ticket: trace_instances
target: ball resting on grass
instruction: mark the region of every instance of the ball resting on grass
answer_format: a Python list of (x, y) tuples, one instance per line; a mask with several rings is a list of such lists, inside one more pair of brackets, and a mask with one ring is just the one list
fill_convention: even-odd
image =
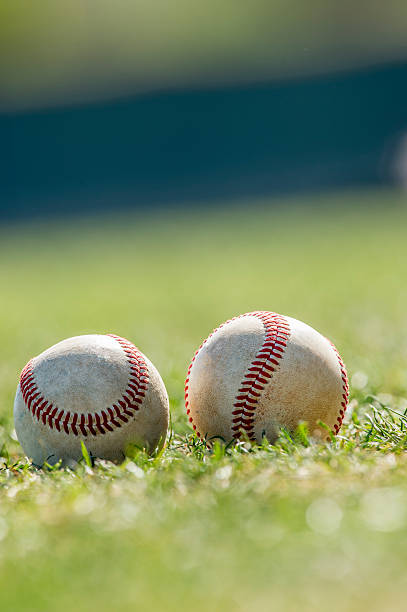
[(233, 318), (220, 326), (206, 339), (196, 353), (190, 365), (185, 385), (185, 403), (189, 421), (198, 436), (207, 439), (219, 438), (227, 442), (243, 437), (258, 443), (265, 437), (271, 442), (275, 441), (281, 427), (293, 431), (300, 422), (307, 422), (311, 436), (327, 437), (328, 432), (317, 423), (323, 421), (335, 435), (339, 431), (348, 402), (348, 381), (345, 367), (334, 345), (314, 329), (300, 321), (268, 311), (256, 311)]
[(14, 417), (17, 436), (27, 456), (31, 458), (35, 465), (54, 464), (61, 460), (63, 465), (76, 463), (83, 455), (82, 442), (92, 458), (100, 458), (118, 462), (123, 461), (127, 449), (134, 445), (151, 452), (164, 444), (169, 421), (169, 402), (164, 384), (154, 365), (128, 340), (112, 334), (104, 335), (84, 335), (63, 340), (29, 361), (21, 373), (14, 405)]

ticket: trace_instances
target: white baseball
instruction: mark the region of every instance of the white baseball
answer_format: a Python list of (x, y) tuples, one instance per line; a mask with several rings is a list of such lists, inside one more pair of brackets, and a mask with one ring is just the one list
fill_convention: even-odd
[(58, 343), (28, 362), (21, 374), (14, 405), (14, 417), (17, 436), (26, 454), (40, 467), (46, 462), (53, 465), (62, 458), (63, 464), (73, 464), (82, 457), (81, 440), (91, 456), (116, 461), (123, 461), (127, 446), (133, 444), (152, 451), (158, 446), (164, 444), (169, 421), (169, 401), (163, 381), (153, 364), (128, 340), (110, 335), (86, 335), (70, 338)]
[(226, 442), (245, 436), (259, 444), (264, 436), (271, 442), (275, 441), (282, 426), (292, 431), (302, 421), (307, 422), (311, 434), (317, 438), (328, 433), (318, 425), (318, 421), (324, 422), (335, 434), (339, 431), (347, 405), (349, 389), (345, 367), (336, 349), (329, 340), (308, 325), (292, 318), (265, 311), (256, 311), (233, 318), (220, 326), (206, 339), (196, 353), (189, 368), (185, 386), (185, 402), (189, 420), (198, 436), (207, 439), (219, 437)]

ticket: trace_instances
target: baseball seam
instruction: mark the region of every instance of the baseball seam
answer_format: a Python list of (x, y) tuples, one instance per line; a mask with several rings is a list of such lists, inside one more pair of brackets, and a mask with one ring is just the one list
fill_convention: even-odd
[(149, 381), (148, 369), (143, 356), (134, 345), (125, 339), (113, 334), (106, 334), (117, 341), (125, 353), (130, 371), (127, 387), (121, 398), (111, 406), (91, 414), (79, 413), (60, 409), (45, 398), (37, 386), (33, 365), (33, 360), (29, 361), (22, 371), (20, 378), (20, 386), (25, 405), (35, 419), (51, 429), (55, 429), (59, 432), (64, 431), (67, 435), (72, 434), (76, 436), (81, 434), (85, 437), (89, 434), (94, 436), (113, 431), (129, 421), (139, 409), (143, 402)]
[(257, 317), (263, 323), (265, 331), (265, 338), (256, 356), (249, 366), (235, 398), (233, 414), (233, 436), (236, 440), (241, 437), (242, 432), (246, 434), (251, 441), (255, 441), (254, 427), (255, 423), (255, 412), (262, 392), (273, 377), (274, 373), (278, 369), (285, 350), (290, 333), (290, 327), (284, 316), (265, 311), (256, 311), (247, 315)]
[(338, 417), (337, 416), (337, 421), (334, 425), (334, 430), (335, 434), (338, 434), (342, 424), (344, 418), (348, 403), (349, 395), (349, 386), (346, 368), (344, 363), (336, 347), (332, 342), (328, 340), (337, 358), (341, 372), (342, 386), (341, 406)]
[(255, 358), (251, 363), (241, 384), (233, 405), (234, 409), (232, 413), (233, 417), (232, 434), (234, 438), (238, 440), (243, 430), (252, 441), (254, 437), (254, 413), (261, 393), (277, 368), (282, 357), (290, 333), (290, 329), (287, 320), (281, 315), (266, 311), (255, 311), (240, 315), (229, 320), (217, 327), (204, 341), (196, 352), (189, 366), (185, 383), (185, 407), (190, 422), (197, 436), (201, 438), (202, 434), (198, 430), (191, 413), (188, 394), (190, 375), (192, 368), (198, 353), (214, 334), (225, 326), (234, 321), (249, 316), (253, 316), (261, 320), (264, 326), (266, 335), (261, 347)]

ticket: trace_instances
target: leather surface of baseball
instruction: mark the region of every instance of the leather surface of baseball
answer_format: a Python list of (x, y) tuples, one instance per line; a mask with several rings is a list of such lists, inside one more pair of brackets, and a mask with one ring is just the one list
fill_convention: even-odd
[(345, 366), (332, 343), (311, 327), (295, 319), (267, 311), (257, 311), (239, 316), (218, 327), (203, 343), (196, 353), (189, 368), (185, 386), (185, 399), (187, 414), (194, 430), (200, 437), (208, 439), (219, 437), (226, 442), (243, 437), (260, 443), (264, 435), (270, 442), (274, 442), (282, 425), (292, 432), (300, 422), (306, 421), (312, 436), (326, 438), (328, 432), (316, 424), (322, 420), (336, 435), (340, 428), (347, 405), (349, 388)]
[(17, 436), (26, 454), (40, 467), (45, 462), (53, 464), (62, 459), (64, 464), (74, 463), (82, 457), (81, 440), (91, 456), (114, 461), (123, 461), (128, 445), (133, 444), (151, 451), (165, 442), (169, 417), (169, 402), (164, 384), (154, 365), (128, 340), (110, 335), (86, 335), (70, 338), (58, 343), (28, 362), (21, 374), (14, 405), (14, 417)]

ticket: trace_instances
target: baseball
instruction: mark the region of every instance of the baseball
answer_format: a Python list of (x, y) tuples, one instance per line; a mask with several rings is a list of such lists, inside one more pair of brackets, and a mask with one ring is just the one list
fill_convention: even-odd
[(46, 462), (52, 465), (61, 460), (64, 465), (75, 464), (82, 456), (81, 440), (85, 445), (90, 456), (119, 462), (124, 459), (127, 446), (134, 444), (150, 451), (164, 444), (169, 421), (169, 401), (163, 381), (153, 364), (128, 340), (112, 334), (104, 335), (83, 335), (61, 341), (27, 363), (21, 374), (14, 405), (14, 415), (16, 434), (25, 452), (38, 467)]
[(299, 320), (267, 311), (256, 311), (233, 318), (220, 326), (206, 339), (196, 353), (189, 368), (185, 385), (185, 404), (190, 423), (198, 436), (208, 440), (217, 437), (227, 442), (244, 436), (259, 444), (264, 436), (271, 442), (275, 441), (282, 426), (293, 432), (300, 421), (306, 421), (313, 437), (327, 437), (327, 431), (317, 424), (322, 420), (336, 435), (340, 429), (347, 405), (349, 390), (346, 370), (341, 358), (332, 343), (314, 329)]

